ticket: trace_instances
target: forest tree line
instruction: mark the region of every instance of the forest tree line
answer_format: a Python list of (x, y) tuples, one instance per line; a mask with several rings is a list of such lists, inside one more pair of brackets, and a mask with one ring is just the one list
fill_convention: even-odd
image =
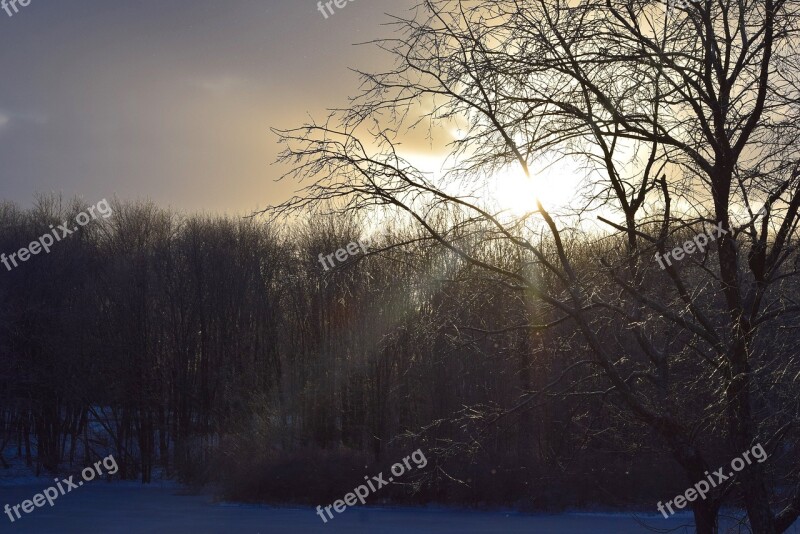
[[(587, 349), (568, 321), (541, 330), (527, 325), (555, 320), (555, 315), (522, 293), (486, 278), (432, 241), (397, 228), (381, 228), (368, 253), (327, 272), (316, 259), (376, 230), (361, 220), (323, 217), (280, 227), (256, 218), (181, 215), (148, 203), (113, 202), (114, 216), (93, 223), (0, 278), (0, 467), (23, 461), (37, 473), (74, 470), (111, 451), (120, 465), (119, 476), (149, 482), (155, 474), (201, 483), (220, 483), (227, 497), (249, 500), (312, 502), (338, 496), (345, 487), (416, 449), (423, 449), (430, 463), (414, 482), (393, 488), (384, 495), (400, 500), (516, 505), (523, 508), (549, 509), (600, 503), (623, 506), (635, 502), (648, 507), (686, 485), (652, 431), (614, 408), (602, 376), (582, 364)], [(85, 204), (44, 195), (28, 210), (9, 203), (0, 204), (0, 251), (14, 252), (85, 208)], [(527, 269), (513, 250), (486, 234), (461, 235), (462, 242), (510, 268)], [(688, 357), (671, 372), (688, 380), (706, 380)], [(690, 412), (711, 401), (700, 388), (677, 409)], [(598, 320), (610, 343), (622, 325), (598, 312)], [(607, 251), (584, 250), (585, 268), (596, 268), (597, 258), (618, 246), (610, 239)], [(719, 450), (719, 465), (741, 452)], [(562, 282), (543, 275), (540, 283), (555, 287)], [(566, 382), (582, 385), (579, 393), (567, 388)], [(654, 262), (653, 283), (662, 275)]]

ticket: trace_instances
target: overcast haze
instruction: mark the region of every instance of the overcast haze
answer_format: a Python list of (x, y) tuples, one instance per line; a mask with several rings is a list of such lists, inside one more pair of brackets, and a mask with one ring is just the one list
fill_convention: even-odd
[(297, 126), (310, 115), (324, 118), (326, 108), (344, 105), (357, 86), (357, 77), (347, 68), (377, 66), (382, 60), (374, 47), (353, 45), (388, 33), (386, 12), (403, 12), (412, 4), (404, 0), (355, 0), (325, 21), (312, 0), (160, 0), (125, 1), (119, 0), (34, 0), (11, 18), (0, 10), (0, 64), (4, 80), (0, 88), (0, 157), (2, 161), (2, 197), (29, 206), (36, 192), (60, 191), (66, 196), (80, 195), (90, 202), (115, 195), (124, 199), (146, 198), (187, 211), (242, 213), (281, 200), (296, 187), (290, 183), (274, 184), (280, 169), (272, 164), (278, 148), (269, 128)]

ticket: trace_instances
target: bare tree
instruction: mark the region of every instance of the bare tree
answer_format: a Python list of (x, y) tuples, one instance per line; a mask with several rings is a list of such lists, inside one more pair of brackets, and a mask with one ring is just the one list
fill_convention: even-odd
[[(783, 533), (800, 515), (800, 483), (796, 448), (798, 409), (795, 401), (800, 365), (791, 343), (780, 336), (800, 312), (790, 290), (796, 288), (798, 209), (800, 205), (800, 161), (798, 147), (797, 1), (710, 0), (679, 9), (645, 1), (588, 0), (584, 2), (427, 0), (408, 19), (394, 18), (395, 37), (375, 42), (397, 61), (387, 72), (363, 73), (364, 89), (349, 109), (341, 110), (324, 123), (278, 132), (287, 146), (281, 158), (296, 164), (288, 177), (316, 177), (298, 196), (270, 211), (275, 216), (299, 209), (396, 213), (419, 227), (442, 247), (500, 283), (534, 298), (549, 321), (524, 327), (543, 330), (568, 320), (579, 333), (590, 357), (574, 364), (599, 371), (613, 407), (651, 429), (692, 483), (704, 478), (724, 455), (737, 455), (760, 442), (772, 453), (769, 464), (754, 464), (722, 484), (706, 499), (692, 503), (698, 533), (716, 533), (719, 505), (730, 493), (742, 499), (752, 530), (760, 534)], [(555, 156), (581, 161), (587, 172), (581, 199), (570, 213), (531, 198), (532, 213), (511, 222), (471, 195), (454, 193), (453, 182), (465, 190), (512, 163), (528, 175), (535, 162)], [(396, 140), (413, 129), (428, 126), (434, 135), (453, 123), (462, 125), (462, 134), (449, 145), (447, 181), (428, 177), (402, 156)], [(721, 230), (716, 246), (657, 269), (653, 253), (664, 255), (677, 240), (708, 232), (709, 224)], [(607, 229), (625, 236), (619, 247), (598, 259), (595, 270), (575, 268), (609, 237), (588, 229), (586, 215), (600, 211)], [(514, 246), (522, 261), (507, 263), (464, 242), (471, 229)], [(458, 214), (458, 223), (442, 227), (443, 214)], [(573, 393), (592, 394), (575, 383)], [(777, 490), (788, 485), (795, 489), (789, 494)]]

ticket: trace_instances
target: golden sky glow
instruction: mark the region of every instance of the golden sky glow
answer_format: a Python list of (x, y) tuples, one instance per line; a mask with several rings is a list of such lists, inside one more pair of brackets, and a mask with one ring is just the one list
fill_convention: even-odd
[(0, 17), (0, 60), (4, 81), (0, 88), (0, 146), (2, 199), (29, 205), (35, 192), (61, 191), (67, 197), (78, 195), (91, 202), (116, 195), (123, 199), (150, 198), (159, 204), (189, 211), (243, 213), (283, 200), (294, 190), (294, 183), (273, 183), (282, 170), (272, 164), (279, 149), (271, 129), (299, 126), (311, 116), (322, 120), (328, 108), (345, 106), (358, 86), (357, 76), (347, 67), (376, 68), (383, 60), (372, 47), (352, 45), (387, 34), (385, 12), (403, 13), (410, 0), (372, 0), (358, 2), (324, 20), (313, 0), (240, 0), (142, 1), (72, 0), (65, 2), (33, 2), (15, 17)]

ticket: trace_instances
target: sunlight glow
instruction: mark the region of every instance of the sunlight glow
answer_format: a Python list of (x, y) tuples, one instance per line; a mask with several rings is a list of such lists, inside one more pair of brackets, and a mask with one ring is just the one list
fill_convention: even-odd
[(443, 177), (442, 156), (412, 154), (409, 160), (418, 168), (427, 174), (444, 192), (474, 201), (494, 212), (503, 212), (502, 219), (517, 218), (537, 210), (536, 200), (540, 199), (546, 209), (559, 211), (570, 207), (578, 199), (586, 171), (573, 161), (567, 159), (542, 161), (530, 167), (530, 179), (518, 164), (511, 164), (488, 176), (476, 177), (472, 180), (446, 182)]
[(521, 216), (536, 209), (536, 200), (539, 196), (539, 192), (534, 185), (534, 180), (525, 176), (524, 172), (518, 167), (507, 167), (493, 176), (489, 186), (490, 190), (489, 194), (496, 203), (499, 210), (508, 210), (512, 216)]
[(581, 180), (581, 170), (569, 162), (564, 160), (547, 166), (537, 166), (531, 169), (530, 173), (531, 177), (527, 177), (519, 166), (506, 167), (502, 171), (495, 173), (489, 185), (491, 194), (500, 209), (507, 210), (514, 216), (520, 216), (536, 209), (536, 199), (540, 199), (546, 209), (555, 209), (568, 207), (577, 197)]

